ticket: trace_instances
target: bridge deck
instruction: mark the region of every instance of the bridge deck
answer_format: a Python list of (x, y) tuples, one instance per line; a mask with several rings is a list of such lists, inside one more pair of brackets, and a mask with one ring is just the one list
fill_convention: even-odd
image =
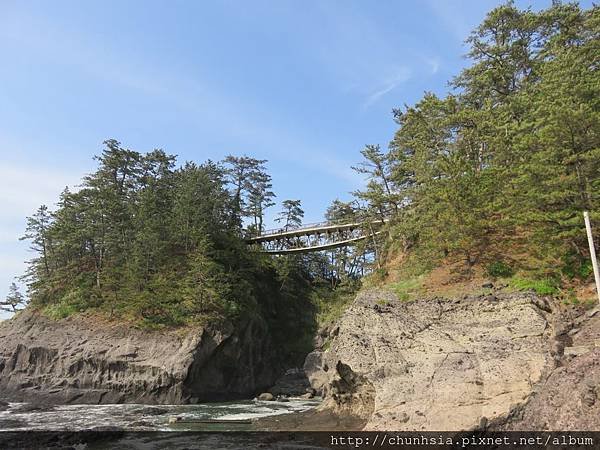
[[(288, 230), (283, 229), (277, 230), (273, 230), (266, 232), (259, 236), (248, 238), (247, 241), (253, 243), (267, 242), (270, 241), (293, 237), (328, 233), (351, 229), (356, 229), (366, 225), (364, 223), (332, 224), (321, 224), (311, 225), (306, 227)], [(375, 225), (381, 222), (373, 222)]]
[(362, 236), (360, 237), (354, 238), (332, 243), (317, 246), (307, 247), (302, 247), (286, 249), (268, 250), (264, 250), (263, 253), (284, 255), (285, 254), (297, 254), (306, 253), (325, 250), (337, 248), (349, 245), (349, 244), (360, 241), (365, 239), (370, 236)]

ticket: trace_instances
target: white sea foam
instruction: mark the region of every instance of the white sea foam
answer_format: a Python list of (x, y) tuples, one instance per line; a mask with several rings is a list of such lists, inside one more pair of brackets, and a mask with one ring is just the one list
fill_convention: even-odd
[(44, 410), (29, 411), (20, 409), (28, 405), (23, 403), (10, 403), (8, 409), (0, 412), (0, 430), (67, 430), (72, 431), (89, 429), (97, 427), (117, 427), (129, 430), (181, 430), (194, 427), (182, 423), (172, 427), (168, 423), (169, 417), (176, 416), (186, 421), (213, 419), (230, 420), (245, 420), (292, 413), (308, 410), (318, 404), (319, 400), (307, 400), (293, 399), (288, 402), (270, 401), (250, 401), (192, 405), (154, 405), (132, 404), (98, 405), (60, 405)]

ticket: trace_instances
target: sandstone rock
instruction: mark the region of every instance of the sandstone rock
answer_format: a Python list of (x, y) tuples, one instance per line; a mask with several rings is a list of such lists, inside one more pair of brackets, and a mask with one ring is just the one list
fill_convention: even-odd
[(297, 396), (305, 393), (307, 388), (310, 388), (310, 383), (303, 369), (299, 368), (294, 368), (286, 371), (282, 376), (278, 378), (274, 386), (269, 389), (269, 392), (275, 395)]
[(275, 399), (275, 398), (272, 393), (264, 392), (266, 393), (262, 393), (258, 396), (258, 400), (263, 401), (274, 401)]
[(592, 349), (587, 346), (573, 346), (569, 347), (565, 347), (564, 350), (564, 356), (579, 356), (588, 353)]
[(374, 390), (372, 385), (364, 376), (353, 371), (350, 366), (338, 360), (335, 366), (335, 371), (330, 381), (324, 388), (324, 392), (323, 396), (330, 399), (329, 406), (334, 408), (335, 412), (344, 414), (349, 413), (365, 418), (370, 416), (373, 412), (373, 408)]
[(480, 418), (479, 423), (479, 427), (477, 427), (481, 430), (484, 430), (487, 426), (488, 425), (488, 421), (487, 417), (484, 416)]
[[(549, 350), (554, 336), (549, 313), (539, 308), (534, 302), (538, 298), (532, 293), (506, 294), (496, 293), (496, 301), (486, 302), (479, 298), (419, 300), (401, 303), (391, 292), (374, 290), (361, 293), (338, 321), (339, 334), (331, 340), (328, 351), (308, 355), (305, 370), (314, 389), (323, 389), (325, 401), (322, 408), (354, 414), (367, 419), (366, 429), (392, 430), (456, 430), (475, 429), (487, 426), (496, 419), (507, 416), (515, 405), (523, 404), (531, 395), (533, 386), (555, 365)], [(373, 307), (378, 304), (394, 304), (384, 314), (378, 313)]]
[(0, 392), (0, 398), (55, 403), (188, 403), (192, 400), (207, 401), (246, 397), (259, 390), (266, 389), (274, 383), (279, 370), (272, 363), (272, 347), (266, 326), (258, 321), (248, 321), (235, 327), (226, 324), (218, 328), (191, 328), (160, 332), (153, 332), (132, 328), (126, 323), (111, 322), (83, 314), (56, 321), (27, 309), (11, 319), (0, 324)]
[(323, 364), (322, 356), (324, 352), (316, 350), (307, 355), (303, 368), (310, 384), (316, 392), (314, 393), (322, 393), (323, 387), (329, 380), (328, 371), (328, 366)]
[(574, 430), (587, 431), (600, 429), (600, 403), (597, 398), (600, 381), (600, 347), (579, 356), (565, 361), (563, 366), (554, 370), (536, 393), (522, 408), (520, 415), (499, 426), (497, 430), (519, 431), (530, 430), (540, 430), (557, 431)]
[(582, 396), (582, 402), (585, 406), (590, 407), (592, 407), (595, 403), (597, 399), (597, 396), (594, 388), (589, 388), (584, 391), (584, 392)]

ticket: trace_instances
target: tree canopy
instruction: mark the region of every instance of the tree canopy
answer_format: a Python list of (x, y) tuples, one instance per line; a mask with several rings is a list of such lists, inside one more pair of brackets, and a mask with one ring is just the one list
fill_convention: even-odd
[(369, 145), (363, 152), (366, 161), (357, 168), (369, 178), (367, 188), (357, 193), (358, 198), (367, 202), (373, 216), (391, 211), (393, 245), (400, 243), (415, 256), (434, 263), (446, 257), (462, 258), (468, 271), (474, 264), (509, 258), (511, 264), (550, 275), (560, 270), (566, 258), (581, 268), (586, 264), (586, 238), (583, 229), (582, 211), (589, 210), (593, 219), (600, 220), (600, 91), (599, 60), (600, 9), (597, 5), (585, 11), (576, 4), (555, 2), (543, 11), (519, 10), (511, 1), (491, 11), (468, 39), (470, 65), (452, 81), (453, 92), (443, 97), (428, 92), (415, 104), (393, 111), (399, 127), (386, 152)]

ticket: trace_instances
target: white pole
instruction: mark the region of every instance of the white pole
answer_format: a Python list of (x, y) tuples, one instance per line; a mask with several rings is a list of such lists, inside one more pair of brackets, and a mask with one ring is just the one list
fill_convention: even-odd
[(600, 304), (600, 272), (598, 267), (598, 263), (596, 257), (595, 247), (594, 245), (591, 227), (589, 215), (588, 211), (584, 211), (584, 219), (586, 227), (587, 234), (589, 246), (590, 254), (592, 262), (597, 294)]

